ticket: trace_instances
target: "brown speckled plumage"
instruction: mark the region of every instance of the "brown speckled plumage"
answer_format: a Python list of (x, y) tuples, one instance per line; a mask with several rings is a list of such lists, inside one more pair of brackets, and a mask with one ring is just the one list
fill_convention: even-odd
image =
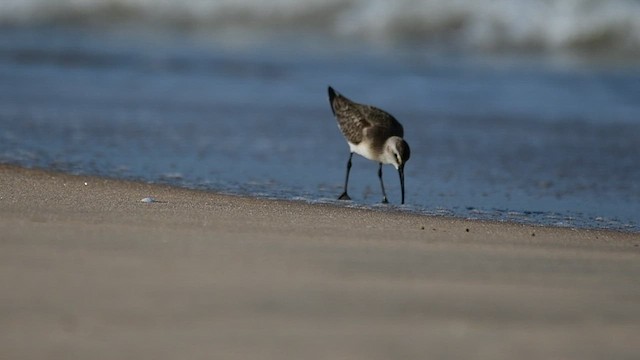
[(331, 107), (338, 123), (340, 129), (348, 142), (357, 145), (365, 139), (370, 139), (372, 149), (378, 153), (382, 152), (382, 148), (386, 139), (392, 136), (403, 137), (403, 127), (392, 115), (380, 109), (375, 107), (354, 102), (329, 87), (328, 89)]

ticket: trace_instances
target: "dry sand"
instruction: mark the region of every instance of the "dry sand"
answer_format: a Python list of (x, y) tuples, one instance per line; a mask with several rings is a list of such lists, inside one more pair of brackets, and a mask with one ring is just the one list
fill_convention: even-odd
[[(0, 165), (0, 359), (537, 359), (640, 359), (640, 236), (636, 234), (537, 227), (469, 221), (241, 197), (91, 177), (59, 174)], [(141, 199), (150, 196), (162, 202), (142, 204)]]

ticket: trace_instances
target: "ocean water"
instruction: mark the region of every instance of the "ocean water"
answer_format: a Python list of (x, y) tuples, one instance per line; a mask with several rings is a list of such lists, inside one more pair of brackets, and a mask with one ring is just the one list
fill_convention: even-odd
[[(367, 1), (200, 1), (164, 2), (137, 0), (102, 1), (12, 0), (0, 2), (0, 163), (169, 184), (229, 193), (388, 210), (534, 224), (640, 232), (640, 59), (640, 1), (409, 1), (405, 2)], [(350, 181), (351, 203), (334, 200), (342, 191), (348, 148), (333, 119), (326, 94), (328, 84), (355, 101), (372, 104), (387, 110), (402, 122), (413, 153), (406, 167), (407, 204), (401, 207), (397, 172), (390, 166), (383, 168), (390, 205), (381, 205), (376, 163), (355, 156)]]

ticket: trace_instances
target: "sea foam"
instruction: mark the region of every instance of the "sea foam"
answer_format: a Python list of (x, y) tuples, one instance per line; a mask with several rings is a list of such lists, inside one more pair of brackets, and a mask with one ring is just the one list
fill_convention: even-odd
[(368, 0), (277, 0), (271, 1), (249, 0), (219, 0), (209, 1), (193, 0), (171, 1), (143, 0), (5, 0), (0, 3), (0, 25), (115, 23), (126, 22), (185, 28), (205, 28), (231, 30), (242, 29), (242, 33), (287, 32), (303, 30), (342, 38), (387, 43), (407, 41), (429, 44), (439, 44), (486, 51), (523, 50), (572, 50), (613, 51), (636, 54), (640, 51), (640, 2), (628, 0), (593, 1), (589, 0), (477, 0), (473, 1), (455, 0), (372, 1)]

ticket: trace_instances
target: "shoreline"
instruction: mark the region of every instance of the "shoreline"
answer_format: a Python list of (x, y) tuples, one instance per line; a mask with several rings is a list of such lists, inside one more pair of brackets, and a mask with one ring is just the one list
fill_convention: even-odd
[[(136, 182), (49, 172), (0, 164), (0, 312), (3, 317), (0, 358), (49, 359), (183, 358), (346, 359), (434, 358), (527, 359), (553, 358), (578, 359), (635, 358), (640, 352), (637, 335), (640, 331), (640, 235), (611, 231), (570, 229), (475, 221), (289, 201), (252, 198)], [(153, 197), (159, 202), (143, 203), (145, 197)]]
[[(414, 217), (433, 220), (438, 219), (458, 223), (466, 229), (465, 224), (474, 224), (492, 226), (509, 226), (530, 228), (532, 232), (539, 229), (585, 232), (607, 233), (634, 236), (640, 233), (629, 230), (578, 227), (568, 226), (560, 226), (549, 224), (539, 224), (513, 221), (509, 220), (504, 221), (487, 219), (468, 219), (452, 215), (435, 215), (422, 213), (414, 211), (390, 208), (388, 209), (368, 207), (354, 203), (354, 206), (343, 206), (326, 202), (317, 202), (295, 199), (279, 199), (267, 197), (227, 193), (204, 189), (196, 189), (161, 183), (152, 183), (141, 180), (131, 179), (121, 179), (107, 176), (74, 174), (62, 171), (37, 168), (29, 168), (18, 165), (0, 163), (0, 172), (8, 171), (13, 172), (26, 172), (34, 176), (68, 177), (79, 179), (86, 179), (96, 182), (102, 182), (109, 181), (115, 184), (146, 186), (151, 190), (156, 187), (164, 192), (172, 190), (189, 192), (194, 195), (198, 194), (242, 200), (251, 200), (261, 202), (288, 203), (309, 206), (317, 206), (356, 211), (372, 212), (386, 214), (395, 214), (392, 216), (401, 216)], [(161, 199), (155, 199), (150, 203), (167, 203)]]

